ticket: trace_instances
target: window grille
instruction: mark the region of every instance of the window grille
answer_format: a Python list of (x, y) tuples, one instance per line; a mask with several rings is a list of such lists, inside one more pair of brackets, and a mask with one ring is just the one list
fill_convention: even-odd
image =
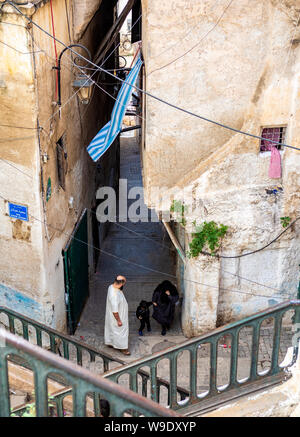
[[(269, 128), (264, 128), (263, 127), (261, 136), (265, 139), (261, 140), (260, 146), (260, 150), (261, 152), (270, 151), (272, 146), (276, 146), (278, 150), (281, 150), (281, 145), (279, 145), (285, 142), (285, 137), (286, 127), (273, 127)], [(266, 140), (272, 140), (277, 142), (281, 143), (277, 145)]]

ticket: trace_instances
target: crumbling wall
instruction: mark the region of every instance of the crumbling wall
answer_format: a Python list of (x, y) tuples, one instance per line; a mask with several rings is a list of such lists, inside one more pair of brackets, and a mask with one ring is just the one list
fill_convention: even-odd
[[(300, 27), (298, 22), (300, 7), (296, 1), (270, 1), (244, 0), (233, 2), (222, 1), (217, 4), (212, 0), (199, 1), (173, 0), (166, 4), (156, 0), (149, 2), (145, 0), (143, 4), (143, 48), (145, 60), (147, 91), (192, 112), (242, 131), (260, 135), (263, 127), (286, 126), (285, 143), (300, 147), (299, 79), (296, 73), (300, 66)], [(298, 216), (300, 209), (299, 152), (285, 147), (280, 151), (282, 163), (282, 178), (270, 180), (268, 173), (271, 152), (261, 153), (259, 140), (223, 128), (183, 113), (147, 97), (146, 102), (145, 145), (143, 152), (143, 170), (146, 200), (148, 205), (160, 210), (160, 203), (151, 197), (153, 187), (160, 187), (163, 194), (176, 188), (180, 191), (189, 188), (195, 191), (195, 207), (189, 223), (215, 220), (229, 227), (220, 249), (223, 256), (241, 255), (263, 247), (283, 231), (279, 217), (288, 216), (293, 220)], [(283, 237), (265, 250), (246, 257), (216, 261), (212, 268), (210, 258), (200, 255), (197, 260), (188, 260), (184, 274), (185, 304), (183, 310), (183, 328), (188, 337), (207, 330), (209, 313), (212, 327), (216, 320), (220, 324), (237, 319), (297, 295), (299, 275), (299, 224), (295, 224)], [(186, 230), (186, 249), (191, 241), (190, 230)], [(211, 313), (207, 304), (209, 296), (213, 296)], [(190, 329), (196, 313), (199, 321)]]
[[(86, 147), (97, 132), (104, 124), (114, 102), (97, 88), (93, 90), (93, 100), (88, 106), (81, 103), (72, 84), (79, 71), (72, 65), (71, 52), (66, 50), (61, 60), (61, 88), (62, 106), (60, 112), (57, 103), (56, 71), (52, 68), (56, 65), (54, 41), (18, 14), (12, 7), (5, 4), (0, 24), (1, 40), (7, 45), (1, 44), (0, 49), (3, 61), (0, 77), (0, 95), (1, 117), (5, 126), (0, 126), (1, 137), (0, 166), (0, 194), (10, 201), (28, 206), (29, 222), (8, 218), (6, 202), (0, 198), (0, 251), (0, 303), (43, 322), (59, 330), (64, 330), (66, 326), (64, 272), (62, 252), (84, 208), (91, 208), (95, 202), (96, 183), (100, 179), (104, 184), (109, 180), (110, 166), (116, 167), (116, 150), (115, 146), (96, 166), (87, 153)], [(81, 32), (85, 31), (80, 43), (86, 46), (93, 56), (101, 40), (114, 20), (113, 6), (109, 0), (103, 0), (105, 7), (101, 14), (94, 15), (101, 2), (54, 0), (52, 4), (56, 37), (67, 44), (75, 40), (72, 10), (77, 10), (77, 25), (81, 22)], [(36, 3), (36, 7), (21, 9), (51, 35), (53, 31), (49, 1)], [(65, 188), (59, 186), (56, 145), (60, 138), (64, 138), (65, 168)], [(90, 265), (93, 270), (93, 250), (90, 250)], [(64, 48), (57, 42), (58, 56)], [(47, 195), (47, 184), (51, 179), (51, 188)], [(88, 244), (93, 245), (91, 231)], [(37, 131), (37, 121), (43, 129)], [(21, 125), (22, 129), (9, 127)], [(91, 21), (86, 27), (88, 16)]]

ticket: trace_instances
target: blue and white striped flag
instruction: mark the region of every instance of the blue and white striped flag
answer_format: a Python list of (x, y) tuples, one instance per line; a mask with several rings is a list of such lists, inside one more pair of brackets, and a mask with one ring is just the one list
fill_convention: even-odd
[(132, 69), (126, 78), (126, 83), (123, 83), (117, 97), (112, 113), (111, 120), (99, 131), (87, 148), (87, 150), (93, 160), (96, 161), (104, 154), (119, 134), (122, 128), (122, 122), (133, 91), (133, 86), (137, 79), (142, 63), (140, 56)]

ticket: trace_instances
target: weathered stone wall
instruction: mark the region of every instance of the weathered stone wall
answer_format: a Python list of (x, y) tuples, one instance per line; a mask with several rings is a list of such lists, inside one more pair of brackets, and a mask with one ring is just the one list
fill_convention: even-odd
[[(176, 0), (165, 3), (155, 0), (151, 2), (143, 1), (143, 46), (146, 68), (146, 87), (148, 91), (174, 104), (237, 129), (260, 135), (262, 127), (287, 126), (285, 143), (300, 147), (299, 80), (297, 73), (300, 65), (299, 48), (300, 26), (296, 27), (300, 11), (297, 1), (253, 1), (225, 2)], [(299, 213), (300, 200), (299, 189), (300, 152), (285, 148), (281, 151), (282, 165), (282, 179), (269, 179), (268, 174), (270, 152), (260, 153), (258, 140), (233, 132), (182, 113), (147, 97), (146, 102), (145, 147), (143, 151), (143, 172), (148, 204), (160, 210), (158, 200), (151, 199), (151, 189), (156, 186), (181, 190), (188, 187), (195, 192), (194, 199), (196, 206), (190, 217), (190, 223), (195, 219), (199, 223), (212, 220), (230, 227), (222, 245), (222, 254), (228, 256), (245, 253), (263, 247), (283, 230), (279, 217), (289, 216), (294, 220)], [(188, 262), (185, 269), (183, 326), (186, 336), (196, 335), (215, 326), (260, 310), (290, 297), (296, 297), (299, 277), (299, 225), (297, 224), (278, 241), (262, 252), (238, 259), (215, 261), (203, 256)], [(191, 237), (187, 231), (185, 246), (188, 248)], [(267, 194), (272, 189), (277, 189), (276, 194)]]
[[(11, 46), (30, 54), (21, 55), (7, 46), (0, 45), (0, 56), (4, 60), (1, 79), (3, 86), (0, 91), (1, 119), (8, 125), (16, 125), (35, 128), (38, 121), (42, 129), (38, 135), (37, 130), (23, 130), (0, 127), (2, 139), (1, 158), (6, 159), (11, 166), (1, 161), (1, 192), (8, 200), (29, 206), (30, 220), (21, 223), (1, 214), (1, 219), (0, 303), (30, 316), (30, 307), (33, 317), (61, 330), (65, 329), (64, 277), (62, 251), (84, 209), (95, 205), (95, 190), (99, 183), (109, 183), (111, 165), (115, 167), (117, 160), (117, 151), (115, 146), (96, 166), (87, 154), (86, 147), (106, 120), (114, 102), (97, 89), (94, 89), (92, 103), (84, 106), (74, 94), (72, 83), (78, 71), (72, 65), (70, 50), (65, 52), (62, 58), (61, 81), (62, 105), (60, 115), (57, 106), (55, 59), (54, 41), (35, 27), (24, 28), (29, 23), (5, 5), (2, 20), (19, 26), (0, 24), (1, 39)], [(64, 1), (54, 0), (53, 7), (56, 37), (68, 45), (77, 38), (78, 28), (86, 30), (80, 43), (88, 48), (93, 55), (114, 18), (114, 12), (108, 0), (93, 2), (67, 2), (69, 28)], [(52, 35), (50, 4), (47, 2), (35, 10), (23, 8), (44, 29)], [(56, 144), (60, 137), (64, 138), (66, 157), (66, 189), (59, 187), (56, 151)], [(46, 201), (47, 181), (51, 178), (51, 197)], [(89, 265), (93, 269), (93, 250), (90, 250)], [(99, 5), (103, 8), (102, 14), (94, 14)], [(14, 169), (12, 165), (33, 177), (31, 178)], [(58, 42), (57, 49), (59, 55), (63, 48)], [(89, 233), (89, 244), (93, 243), (92, 232)], [(95, 18), (86, 26), (87, 18)], [(90, 9), (82, 14), (83, 6)], [(91, 232), (91, 217), (89, 216), (89, 228)], [(1, 208), (6, 207), (1, 198)], [(18, 142), (15, 137), (22, 137)]]
[[(282, 110), (289, 111), (282, 100), (288, 102), (291, 89), (290, 81), (293, 76), (293, 67), (297, 53), (297, 43), (293, 44), (287, 66), (287, 54), (297, 18), (296, 1), (291, 9), (282, 11), (285, 2), (257, 1), (243, 0), (237, 3), (233, 2), (218, 22), (229, 2), (221, 1), (217, 6), (213, 0), (208, 0), (191, 2), (187, 0), (173, 0), (167, 3), (156, 0), (149, 2), (143, 0), (143, 50), (145, 58), (147, 90), (177, 105), (236, 128), (246, 128), (254, 133), (260, 133), (260, 125), (253, 124), (249, 116), (262, 106), (263, 100), (262, 94), (281, 79), (273, 96), (271, 104), (276, 101)], [(192, 172), (196, 166), (223, 147), (236, 134), (219, 127), (196, 119), (166, 106), (148, 97), (147, 99), (146, 149), (144, 155), (144, 168), (146, 176), (153, 184), (171, 186), (179, 179)], [(268, 111), (267, 105), (263, 104), (264, 111)], [(276, 117), (273, 117), (272, 123), (277, 123)], [(276, 3), (283, 4), (280, 9)], [(294, 40), (298, 37), (297, 31)]]
[[(24, 27), (24, 20), (17, 15), (4, 13), (1, 17), (0, 32), (0, 38), (3, 43), (0, 48), (1, 66), (1, 79), (0, 98), (1, 124), (0, 129), (1, 141), (0, 154), (1, 158), (0, 165), (0, 210), (0, 280), (1, 284), (0, 295), (0, 302), (18, 311), (21, 307), (28, 316), (27, 308), (37, 318), (41, 318), (41, 307), (36, 293), (41, 293), (45, 285), (44, 272), (42, 265), (43, 253), (43, 227), (41, 222), (31, 220), (27, 222), (9, 218), (8, 213), (8, 206), (6, 201), (28, 206), (29, 214), (35, 216), (38, 220), (42, 220), (41, 205), (41, 199), (39, 195), (39, 158), (38, 137), (36, 129), (36, 105), (35, 84), (31, 53), (33, 51), (28, 33)], [(25, 127), (29, 129), (14, 128), (14, 126)]]

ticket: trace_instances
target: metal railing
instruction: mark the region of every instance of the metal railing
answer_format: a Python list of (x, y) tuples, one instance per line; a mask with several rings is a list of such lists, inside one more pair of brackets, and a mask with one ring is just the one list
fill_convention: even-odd
[[(83, 356), (89, 360), (87, 364), (95, 362), (96, 358), (100, 358), (100, 363), (103, 367), (103, 372), (108, 371), (111, 363), (117, 363), (123, 365), (124, 361), (114, 357), (105, 352), (100, 351), (69, 336), (59, 332), (45, 325), (11, 310), (7, 308), (0, 306), (0, 315), (5, 314), (7, 318), (7, 323), (0, 319), (0, 323), (12, 333), (20, 335), (25, 339), (43, 348), (47, 348), (52, 352), (64, 357), (65, 359), (69, 360), (74, 359), (81, 367), (83, 364)], [(70, 355), (72, 346), (75, 356)]]
[(35, 417), (47, 417), (49, 412), (47, 382), (54, 373), (65, 379), (72, 390), (73, 417), (86, 417), (86, 409), (87, 397), (92, 395), (97, 405), (95, 409), (96, 415), (100, 415), (100, 399), (104, 399), (109, 402), (111, 417), (121, 417), (127, 414), (137, 416), (160, 417), (179, 417), (176, 413), (157, 404), (127, 389), (89, 371), (60, 357), (56, 356), (52, 353), (32, 344), (2, 328), (0, 328), (0, 417), (7, 417), (11, 416), (9, 379), (8, 372), (8, 362), (12, 356), (16, 357), (29, 365), (34, 375)]
[[(5, 313), (8, 318), (8, 327), (13, 334), (16, 330), (15, 321), (19, 320), (22, 326), (21, 334), (25, 339), (29, 339), (29, 327), (34, 327), (36, 334), (37, 346), (43, 346), (42, 332), (49, 335), (49, 349), (56, 354), (60, 352), (56, 341), (60, 341), (63, 346), (64, 358), (71, 359), (68, 352), (70, 343), (75, 346), (77, 363), (82, 366), (82, 355), (84, 350), (89, 353), (91, 361), (97, 356), (103, 358), (104, 377), (120, 384), (120, 378), (124, 375), (128, 376), (128, 388), (136, 393), (140, 391), (143, 397), (150, 395), (152, 400), (159, 403), (162, 386), (167, 390), (167, 404), (173, 409), (185, 407), (241, 386), (249, 382), (258, 381), (265, 376), (277, 375), (284, 370), (278, 364), (279, 355), (280, 339), (282, 328), (281, 324), (284, 314), (292, 309), (295, 313), (293, 321), (300, 324), (300, 300), (283, 303), (234, 323), (226, 325), (200, 337), (189, 340), (179, 345), (127, 365), (123, 362), (69, 337), (32, 320), (0, 306), (0, 314)], [(258, 356), (261, 324), (267, 319), (274, 319), (272, 357), (269, 371), (262, 374), (258, 373)], [(249, 377), (242, 381), (237, 379), (237, 374), (239, 347), (239, 334), (244, 327), (252, 329), (251, 340), (251, 364)], [(218, 350), (218, 342), (225, 336), (230, 337), (231, 341), (230, 362), (230, 375), (229, 382), (225, 388), (217, 386)], [(197, 364), (199, 347), (204, 344), (210, 345), (209, 381), (209, 385), (206, 393), (199, 395), (197, 389), (198, 368)], [(189, 387), (179, 386), (177, 371), (177, 363), (184, 351), (188, 352), (190, 360), (189, 369)], [(57, 415), (63, 416), (63, 402), (66, 397), (72, 394), (72, 388), (67, 387), (53, 397), (56, 404)], [(157, 368), (160, 362), (165, 359), (169, 360), (169, 368), (168, 375), (163, 378), (158, 376)], [(96, 395), (94, 399), (94, 410), (96, 416), (99, 412), (99, 399)], [(109, 363), (114, 361), (123, 366), (113, 370), (108, 370)], [(297, 351), (295, 346), (295, 357)], [(141, 382), (137, 381), (139, 376)]]
[[(151, 399), (159, 403), (161, 382), (157, 374), (157, 369), (160, 362), (165, 359), (169, 360), (167, 380), (168, 380), (168, 404), (171, 409), (178, 409), (192, 405), (225, 392), (242, 386), (247, 383), (260, 380), (267, 376), (275, 376), (284, 370), (279, 364), (279, 351), (282, 327), (282, 319), (286, 312), (292, 310), (294, 311), (293, 322), (298, 329), (300, 319), (300, 300), (283, 303), (236, 322), (226, 325), (200, 337), (192, 339), (166, 350), (124, 366), (120, 369), (113, 370), (106, 373), (104, 377), (118, 383), (124, 374), (128, 380), (128, 388), (136, 393), (139, 389), (137, 377), (145, 366), (150, 370), (151, 390)], [(274, 323), (273, 330), (273, 338), (271, 362), (269, 370), (259, 373), (258, 368), (258, 356), (262, 323), (267, 319), (272, 319)], [(225, 387), (217, 386), (218, 352), (218, 343), (225, 335), (231, 339), (229, 380)], [(243, 328), (251, 328), (251, 343), (249, 376), (242, 380), (238, 380), (239, 338), (240, 333)], [(197, 381), (199, 369), (197, 363), (199, 346), (209, 344), (210, 351), (209, 358), (209, 371), (207, 388), (206, 392), (199, 395), (197, 385)], [(189, 367), (188, 371), (189, 387), (186, 391), (186, 395), (178, 399), (177, 394), (177, 365), (183, 351), (189, 352)], [(143, 380), (142, 395), (147, 396), (146, 386)], [(299, 353), (295, 346), (294, 351)]]
[[(89, 360), (86, 364), (95, 363), (97, 356), (101, 359), (103, 364), (101, 373), (107, 372), (111, 363), (117, 363), (121, 366), (126, 364), (123, 360), (113, 357), (107, 353), (98, 350), (88, 345), (78, 341), (67, 335), (61, 333), (41, 323), (13, 311), (7, 308), (0, 306), (0, 315), (5, 314), (7, 318), (6, 322), (2, 320), (2, 325), (12, 333), (20, 335), (25, 339), (41, 347), (49, 349), (52, 352), (58, 354), (68, 360), (75, 360), (79, 366), (84, 366), (83, 355), (88, 356)], [(65, 398), (70, 395), (71, 390), (65, 390), (53, 397), (56, 404), (59, 417), (63, 415), (62, 403)], [(142, 379), (143, 383), (142, 393), (146, 393), (147, 389), (147, 384), (151, 375), (144, 371), (140, 371), (139, 374)], [(181, 399), (185, 399), (188, 395), (188, 391), (177, 385), (177, 391)], [(157, 383), (169, 390), (169, 382), (160, 378)], [(74, 358), (70, 354), (70, 349), (71, 345), (75, 348), (76, 352)]]

